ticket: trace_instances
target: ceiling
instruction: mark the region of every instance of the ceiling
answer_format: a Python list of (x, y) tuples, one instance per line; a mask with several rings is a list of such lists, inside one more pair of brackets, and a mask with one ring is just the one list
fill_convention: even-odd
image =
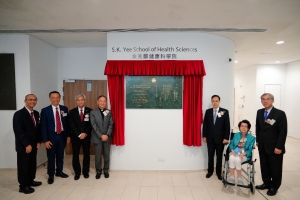
[[(53, 0), (49, 1), (43, 0), (0, 0), (0, 33), (28, 34), (40, 39), (56, 47), (106, 47), (106, 32), (117, 31), (121, 32), (128, 31), (191, 31), (206, 32), (223, 36), (232, 39), (236, 45), (236, 54), (235, 59), (239, 63), (235, 63), (236, 69), (257, 64), (275, 64), (276, 60), (282, 63), (289, 63), (300, 59), (300, 0), (183, 0), (90, 0)], [(284, 40), (284, 44), (275, 44), (279, 40)]]

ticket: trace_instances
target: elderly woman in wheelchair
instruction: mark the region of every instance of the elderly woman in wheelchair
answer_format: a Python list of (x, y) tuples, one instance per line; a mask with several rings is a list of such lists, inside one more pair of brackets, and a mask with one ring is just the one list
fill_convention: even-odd
[[(229, 161), (230, 175), (227, 181), (230, 184), (234, 185), (235, 183), (234, 171), (236, 168), (237, 174), (238, 187), (239, 186), (244, 186), (244, 183), (242, 179), (242, 164), (252, 162), (249, 164), (253, 165), (253, 162), (251, 161), (252, 157), (252, 152), (254, 145), (255, 141), (255, 137), (250, 134), (249, 131), (251, 127), (250, 121), (246, 120), (242, 120), (238, 125), (240, 132), (235, 133), (229, 145), (229, 151), (228, 149), (229, 157)], [(248, 186), (252, 189), (254, 183), (253, 183)], [(248, 170), (249, 175), (251, 172), (253, 176), (254, 172)], [(254, 170), (254, 165), (252, 169)], [(250, 177), (253, 178), (254, 181), (254, 177)]]

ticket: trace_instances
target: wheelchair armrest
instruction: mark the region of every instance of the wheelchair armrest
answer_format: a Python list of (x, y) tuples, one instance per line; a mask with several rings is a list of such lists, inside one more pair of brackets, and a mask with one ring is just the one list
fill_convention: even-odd
[(241, 165), (246, 164), (251, 162), (251, 160), (249, 160), (242, 162)]

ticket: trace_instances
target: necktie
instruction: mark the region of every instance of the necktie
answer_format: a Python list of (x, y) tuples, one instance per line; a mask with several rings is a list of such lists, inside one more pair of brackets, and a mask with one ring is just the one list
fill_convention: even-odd
[(266, 121), (268, 116), (268, 111), (265, 111), (264, 116), (264, 121)]
[(59, 114), (58, 109), (56, 106), (56, 130), (57, 134), (60, 134), (61, 132), (61, 123)]
[(32, 110), (30, 114), (33, 124), (34, 124), (35, 127), (36, 125), (34, 117), (34, 112)]
[(84, 116), (81, 108), (80, 110), (80, 120), (83, 121)]
[(214, 119), (214, 125), (215, 123), (217, 114), (217, 110), (214, 110), (214, 112), (213, 119), (214, 117), (213, 121)]

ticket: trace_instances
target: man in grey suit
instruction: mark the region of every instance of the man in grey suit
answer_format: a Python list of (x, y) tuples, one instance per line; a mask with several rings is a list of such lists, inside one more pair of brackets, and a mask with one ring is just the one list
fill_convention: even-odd
[(107, 109), (106, 110), (107, 100), (106, 96), (102, 95), (98, 97), (97, 102), (98, 108), (95, 109), (90, 112), (90, 119), (92, 127), (93, 128), (91, 136), (91, 140), (94, 145), (95, 157), (96, 179), (100, 179), (102, 172), (102, 161), (101, 157), (102, 153), (102, 147), (104, 152), (104, 154), (103, 152), (104, 158), (104, 166), (103, 171), (105, 178), (109, 177), (108, 169), (109, 171), (110, 153), (110, 144), (112, 136), (113, 121), (112, 118), (111, 111)]

